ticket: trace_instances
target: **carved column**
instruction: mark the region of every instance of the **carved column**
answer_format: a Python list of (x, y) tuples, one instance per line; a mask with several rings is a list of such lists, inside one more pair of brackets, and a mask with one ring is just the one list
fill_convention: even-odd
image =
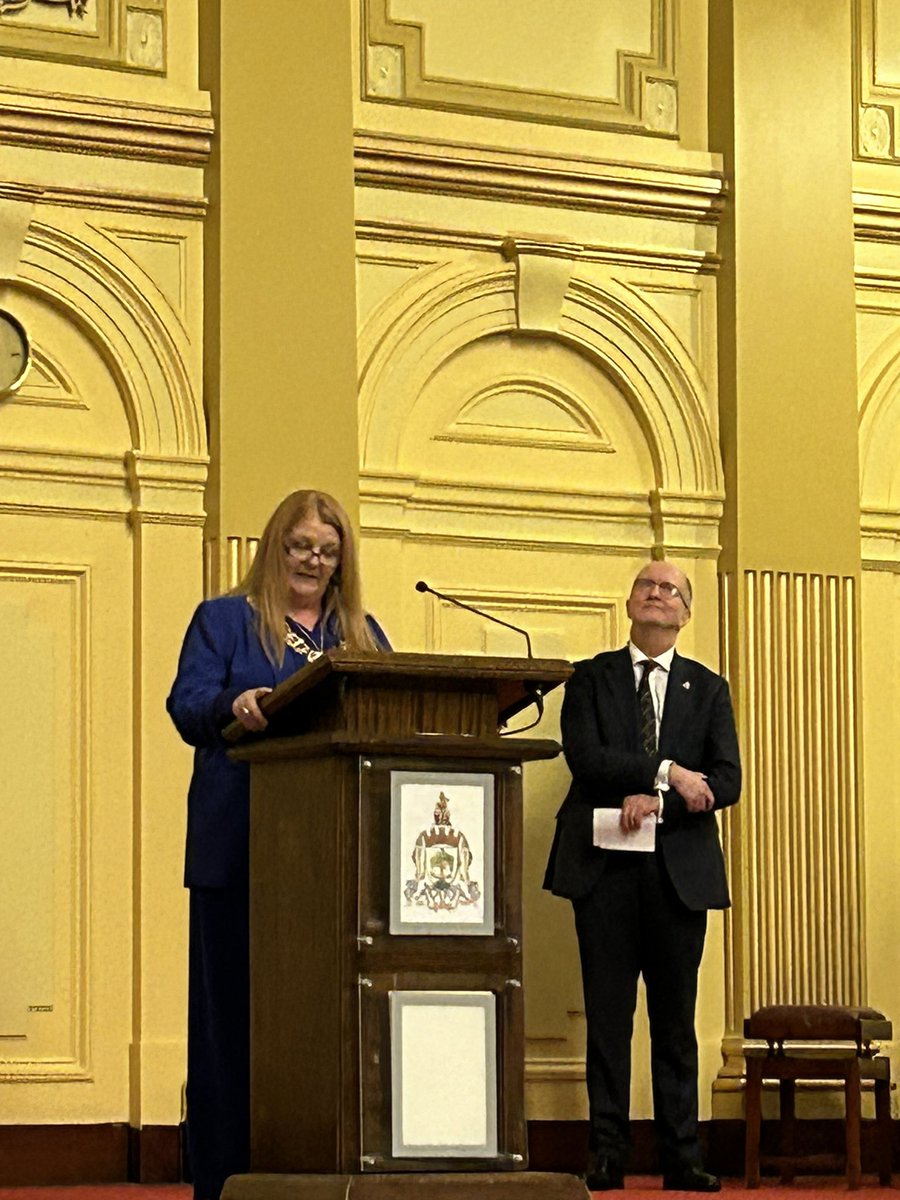
[(736, 698), (746, 775), (743, 803), (724, 821), (734, 905), (728, 919), (726, 1065), (717, 1086), (719, 1115), (733, 1115), (722, 1093), (739, 1087), (742, 1019), (757, 1005), (780, 1002), (861, 1002), (865, 997), (857, 665), (860, 558), (851, 157), (850, 10), (841, 0), (728, 0), (710, 7), (712, 148), (722, 151), (732, 192), (721, 235), (723, 265), (718, 292), (721, 424), (727, 495), (721, 559), (723, 658)]

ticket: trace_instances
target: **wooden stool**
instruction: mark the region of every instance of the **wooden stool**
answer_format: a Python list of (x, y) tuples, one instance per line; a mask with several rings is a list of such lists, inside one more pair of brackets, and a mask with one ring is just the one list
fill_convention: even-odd
[(744, 1037), (768, 1042), (767, 1047), (745, 1046), (746, 1074), (746, 1136), (745, 1169), (748, 1189), (760, 1186), (760, 1155), (761, 1098), (763, 1079), (778, 1079), (780, 1095), (781, 1154), (772, 1160), (780, 1166), (782, 1182), (792, 1183), (798, 1163), (795, 1145), (795, 1083), (798, 1079), (842, 1080), (844, 1084), (846, 1156), (817, 1156), (816, 1166), (845, 1165), (849, 1189), (859, 1188), (861, 1173), (861, 1081), (871, 1079), (874, 1083), (878, 1146), (878, 1174), (881, 1185), (891, 1184), (892, 1144), (890, 1109), (890, 1059), (873, 1051), (871, 1041), (892, 1038), (892, 1023), (874, 1009), (837, 1006), (784, 1006), (758, 1008), (744, 1023)]

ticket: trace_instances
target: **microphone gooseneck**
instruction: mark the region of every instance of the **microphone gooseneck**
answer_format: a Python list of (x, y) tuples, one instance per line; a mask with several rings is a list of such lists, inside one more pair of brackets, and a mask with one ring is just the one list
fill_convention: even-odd
[(530, 659), (534, 657), (529, 633), (524, 629), (501, 619), (492, 614), (461, 601), (450, 595), (440, 592), (433, 588), (423, 580), (418, 580), (415, 585), (415, 589), (421, 593), (429, 593), (445, 601), (519, 633), (525, 638), (527, 649), (527, 654)]
[[(436, 590), (425, 581), (420, 579), (415, 583), (415, 589), (421, 593), (429, 593), (444, 601), (519, 633), (525, 638), (529, 660), (534, 658), (530, 636), (527, 630), (512, 624), (490, 613), (468, 604), (452, 596)], [(519, 729), (506, 731), (508, 733), (521, 733), (536, 726), (542, 718), (544, 710), (544, 701), (541, 683), (526, 683), (525, 690), (530, 695), (537, 710), (537, 718), (529, 724)], [(507, 722), (501, 719), (501, 730)]]

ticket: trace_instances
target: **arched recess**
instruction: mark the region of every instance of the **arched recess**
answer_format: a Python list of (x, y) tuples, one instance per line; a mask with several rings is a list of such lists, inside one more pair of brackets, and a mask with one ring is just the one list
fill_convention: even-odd
[(601, 285), (575, 276), (565, 296), (556, 331), (530, 331), (517, 323), (514, 267), (505, 266), (490, 270), (455, 266), (430, 268), (409, 281), (372, 315), (360, 338), (360, 460), (363, 471), (396, 471), (404, 422), (413, 411), (425, 383), (451, 355), (468, 344), (495, 333), (512, 332), (552, 337), (578, 348), (613, 379), (643, 428), (654, 464), (656, 489), (663, 494), (719, 503), (722, 492), (722, 467), (704, 401), (704, 389), (695, 366), (642, 296), (612, 280)]
[[(0, 615), (10, 639), (7, 667), (30, 688), (30, 699), (0, 750), (13, 779), (0, 806), (0, 829), (11, 865), (2, 907), (20, 935), (11, 942), (0, 929), (15, 983), (0, 1003), (0, 1123), (81, 1124), (103, 1121), (178, 1127), (184, 1074), (186, 915), (181, 885), (185, 794), (191, 759), (166, 718), (165, 703), (190, 610), (202, 595), (202, 535), (208, 448), (200, 385), (199, 326), (184, 327), (145, 274), (77, 214), (59, 213), (63, 227), (35, 220), (28, 231), (16, 276), (0, 284), (0, 303), (20, 314), (47, 359), (57, 362), (83, 401), (66, 409), (42, 402), (0, 404)], [(200, 239), (197, 223), (177, 235)]]
[(54, 300), (96, 345), (117, 382), (132, 434), (133, 450), (152, 456), (193, 460), (206, 458), (207, 448), (205, 420), (189, 364), (194, 353), (179, 322), (162, 320), (160, 311), (147, 300), (147, 289), (105, 254), (74, 234), (48, 225), (35, 223), (28, 232), (17, 284), (25, 290), (33, 289)]
[(859, 452), (861, 505), (864, 512), (900, 513), (900, 460), (895, 449), (900, 443), (900, 328), (885, 340), (865, 365), (860, 375)]

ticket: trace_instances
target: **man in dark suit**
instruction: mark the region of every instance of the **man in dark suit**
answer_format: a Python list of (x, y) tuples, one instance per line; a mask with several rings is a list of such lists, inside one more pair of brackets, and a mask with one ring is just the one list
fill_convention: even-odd
[[(566, 689), (562, 712), (562, 743), (573, 782), (559, 813), (544, 886), (573, 902), (582, 968), (587, 1022), (587, 1082), (590, 1112), (590, 1154), (586, 1182), (590, 1190), (621, 1188), (628, 1144), (631, 1041), (638, 975), (644, 975), (650, 1031), (654, 1117), (665, 1189), (718, 1192), (719, 1180), (702, 1168), (697, 1128), (697, 1046), (694, 1022), (698, 971), (704, 943), (707, 910), (730, 905), (715, 812), (738, 801), (742, 775), (729, 687), (719, 675), (675, 652), (677, 635), (691, 617), (691, 585), (684, 573), (668, 562), (654, 561), (638, 572), (625, 608), (632, 623), (629, 646), (578, 663)], [(594, 844), (594, 810), (619, 810), (618, 829), (628, 837), (653, 834), (649, 851), (601, 848)]]

